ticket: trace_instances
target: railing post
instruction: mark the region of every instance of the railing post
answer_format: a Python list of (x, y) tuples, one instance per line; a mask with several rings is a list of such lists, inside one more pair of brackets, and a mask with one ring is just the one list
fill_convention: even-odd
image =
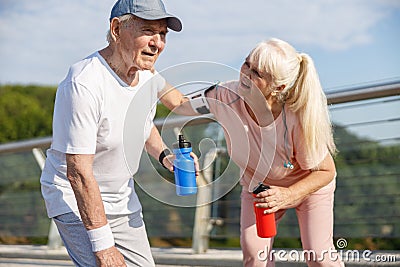
[[(48, 237), (48, 241), (47, 245), (49, 249), (57, 249), (61, 247), (62, 245), (62, 241), (57, 229), (57, 228), (53, 220), (51, 220), (49, 232)], [(43, 170), (46, 158), (41, 149), (37, 148), (33, 148), (32, 151), (33, 154), (41, 170)]]
[(212, 164), (215, 159), (221, 152), (225, 153), (227, 151), (225, 149), (213, 148), (206, 153), (203, 164), (204, 169), (199, 175), (198, 179), (198, 183), (199, 189), (197, 195), (197, 204), (195, 213), (193, 233), (193, 239), (192, 248), (194, 253), (197, 254), (205, 253), (209, 247), (209, 236), (214, 224), (219, 225), (223, 223), (219, 220), (212, 220), (211, 215), (211, 211), (212, 193), (213, 185), (211, 184), (213, 180), (214, 169)]
[[(192, 249), (195, 254), (201, 254), (206, 252), (208, 248), (208, 236), (209, 220), (211, 212), (211, 204), (205, 204), (196, 207), (195, 215), (194, 220)], [(199, 188), (197, 195), (197, 203), (208, 203), (211, 199), (211, 191), (209, 186), (205, 186), (206, 184), (205, 179), (202, 174), (199, 174), (198, 180), (198, 184)]]

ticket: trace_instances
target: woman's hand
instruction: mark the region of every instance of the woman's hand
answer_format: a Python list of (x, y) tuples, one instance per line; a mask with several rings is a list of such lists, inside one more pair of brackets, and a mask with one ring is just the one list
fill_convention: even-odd
[(331, 155), (328, 153), (324, 160), (313, 170), (311, 170), (310, 174), (289, 187), (270, 186), (270, 189), (260, 193), (257, 195), (255, 201), (259, 207), (270, 208), (265, 213), (272, 213), (281, 209), (285, 209), (294, 207), (301, 203), (306, 197), (327, 185), (333, 180), (336, 174), (336, 171), (333, 159)]
[(255, 203), (258, 202), (257, 207), (266, 208), (270, 208), (264, 212), (266, 213), (273, 213), (281, 209), (286, 209), (292, 207), (297, 203), (296, 199), (291, 189), (289, 188), (274, 186), (270, 186), (270, 189), (267, 190), (256, 195)]
[(257, 195), (255, 201), (259, 207), (270, 208), (266, 213), (272, 213), (281, 209), (285, 209), (294, 207), (301, 203), (306, 197), (327, 185), (333, 180), (336, 174), (336, 171), (333, 159), (331, 155), (328, 153), (324, 160), (314, 170), (310, 170), (310, 174), (289, 187), (270, 186), (270, 189), (260, 193)]

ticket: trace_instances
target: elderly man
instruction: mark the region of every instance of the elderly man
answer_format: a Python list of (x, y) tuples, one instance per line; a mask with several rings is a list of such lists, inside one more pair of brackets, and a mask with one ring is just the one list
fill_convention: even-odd
[[(107, 38), (109, 45), (75, 64), (70, 69), (66, 77), (59, 85), (56, 97), (53, 122), (53, 139), (51, 147), (47, 152), (46, 164), (41, 177), (42, 192), (49, 217), (53, 218), (71, 258), (76, 266), (155, 266), (141, 213), (141, 205), (135, 192), (132, 176), (137, 170), (129, 168), (125, 162), (123, 142), (124, 122), (129, 105), (140, 90), (140, 96), (148, 98), (150, 103), (156, 103), (158, 95), (166, 85), (165, 80), (159, 77), (154, 79), (153, 67), (160, 53), (164, 50), (168, 29), (179, 32), (183, 28), (179, 19), (167, 13), (161, 0), (118, 0), (111, 11), (109, 32)], [(168, 169), (172, 170), (170, 155), (164, 151), (165, 146), (152, 121), (155, 114), (154, 105), (142, 105), (135, 115), (135, 121), (129, 121), (139, 133), (129, 137), (135, 140), (133, 149), (138, 163), (144, 146), (148, 153), (160, 161)]]

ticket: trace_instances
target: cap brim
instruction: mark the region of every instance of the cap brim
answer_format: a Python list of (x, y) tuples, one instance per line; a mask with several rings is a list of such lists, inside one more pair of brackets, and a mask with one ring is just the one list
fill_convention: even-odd
[(182, 24), (180, 20), (176, 17), (170, 14), (166, 13), (160, 13), (152, 12), (146, 11), (148, 12), (136, 12), (134, 15), (140, 18), (147, 20), (152, 20), (167, 19), (167, 27), (174, 31), (179, 32), (182, 30)]

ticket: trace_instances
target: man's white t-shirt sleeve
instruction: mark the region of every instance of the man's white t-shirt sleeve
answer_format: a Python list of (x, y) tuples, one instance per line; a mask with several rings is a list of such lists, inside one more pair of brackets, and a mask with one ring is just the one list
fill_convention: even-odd
[[(155, 116), (157, 107), (157, 100), (158, 100), (156, 95), (154, 95), (153, 102), (154, 102), (146, 121), (145, 126), (145, 141), (149, 138), (151, 131), (154, 126), (154, 124), (153, 120)], [(154, 73), (151, 74), (150, 83), (151, 84), (149, 89), (157, 88), (156, 89), (156, 93), (160, 92), (164, 89), (166, 85), (166, 81), (164, 77), (159, 73), (155, 70), (154, 69)]]
[(162, 91), (165, 87), (166, 85), (166, 81), (164, 77), (159, 73), (158, 74), (157, 70), (154, 70), (154, 74), (152, 78), (154, 80), (154, 84), (156, 87), (158, 92)]
[(56, 102), (53, 120), (53, 137), (52, 148), (64, 153), (75, 154), (95, 154), (98, 126), (98, 117), (99, 119), (98, 108), (94, 96), (87, 88), (79, 84), (68, 82), (63, 86), (62, 90), (58, 90), (56, 97)]

